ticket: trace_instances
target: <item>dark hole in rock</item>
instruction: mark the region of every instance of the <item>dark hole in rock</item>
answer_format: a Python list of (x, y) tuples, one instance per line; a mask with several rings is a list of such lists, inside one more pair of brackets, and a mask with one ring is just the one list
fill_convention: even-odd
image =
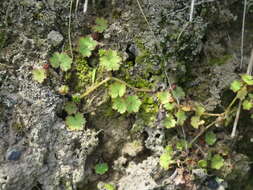
[(217, 190), (218, 189), (220, 185), (219, 184), (215, 178), (216, 177), (210, 177), (206, 179), (206, 185), (209, 189), (210, 187), (210, 190)]
[(66, 111), (64, 110), (60, 110), (62, 111), (57, 112), (57, 116), (60, 118), (61, 118), (65, 120), (65, 119), (68, 115)]
[(78, 139), (75, 139), (73, 142), (73, 150), (80, 149), (81, 149), (81, 144)]
[(138, 50), (136, 46), (134, 45), (136, 44), (129, 44), (126, 49), (126, 53), (127, 53), (129, 57), (128, 57), (127, 61), (132, 61), (135, 65), (135, 59), (137, 55), (138, 57)]
[(148, 139), (149, 136), (148, 133), (144, 131), (143, 133), (144, 141)]
[(42, 184), (38, 182), (36, 184), (32, 189), (33, 190), (42, 190), (43, 188)]
[(159, 138), (160, 136), (160, 134), (156, 134), (155, 137), (155, 138)]

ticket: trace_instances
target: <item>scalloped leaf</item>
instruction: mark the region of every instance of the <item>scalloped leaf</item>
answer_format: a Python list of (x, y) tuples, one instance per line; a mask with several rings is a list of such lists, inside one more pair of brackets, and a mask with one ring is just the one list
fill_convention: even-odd
[(120, 56), (118, 56), (117, 51), (109, 49), (110, 50), (106, 50), (102, 49), (100, 51), (99, 49), (100, 60), (99, 58), (100, 62), (100, 65), (106, 69), (108, 71), (115, 71), (119, 69), (121, 60)]
[(109, 94), (112, 98), (121, 97), (125, 94), (126, 90), (126, 85), (118, 82), (116, 82), (112, 84), (109, 86)]
[(78, 50), (84, 58), (85, 57), (90, 57), (92, 53), (92, 52), (96, 47), (98, 43), (96, 42), (98, 41), (93, 40), (93, 38), (89, 36), (85, 36), (87, 37), (81, 37), (79, 41), (79, 45)]
[(253, 103), (252, 102), (248, 100), (244, 100), (242, 104), (244, 110), (249, 110), (253, 107)]
[(172, 96), (169, 91), (165, 91), (161, 92), (158, 92), (157, 95), (158, 99), (160, 100), (161, 104), (165, 104), (170, 103), (174, 101), (172, 97)]
[(64, 109), (69, 115), (74, 114), (78, 111), (78, 109), (75, 103), (73, 102), (67, 102), (65, 105)]
[(73, 116), (67, 116), (66, 121), (66, 123), (69, 129), (72, 130), (82, 130), (86, 122), (86, 120), (80, 112), (77, 113)]
[(177, 122), (176, 121), (173, 115), (171, 114), (167, 114), (166, 118), (164, 119), (163, 123), (166, 128), (171, 128), (175, 127)]
[(241, 77), (244, 82), (248, 85), (253, 85), (253, 77), (250, 75), (246, 74), (242, 74)]
[(71, 68), (72, 60), (66, 53), (61, 53), (55, 52), (51, 58), (50, 59), (50, 64), (51, 64), (53, 68), (58, 68), (59, 66), (62, 71), (67, 71)]
[(126, 102), (124, 98), (120, 98), (118, 97), (112, 100), (113, 105), (112, 103), (112, 108), (122, 114), (126, 112), (127, 110), (127, 106)]
[(102, 33), (107, 29), (108, 25), (108, 21), (103, 18), (96, 18), (95, 22), (96, 24), (96, 25), (92, 27), (92, 30), (95, 32)]
[(136, 112), (134, 113), (138, 112), (140, 107), (142, 103), (140, 99), (139, 100), (138, 96), (134, 95), (130, 96), (129, 95), (126, 99), (127, 110), (129, 113)]
[(96, 164), (95, 167), (95, 173), (98, 174), (102, 175), (106, 173), (109, 169), (109, 168), (107, 163), (98, 163), (100, 164)]
[(210, 131), (211, 132), (207, 132), (205, 135), (205, 142), (209, 145), (214, 145), (216, 141), (217, 140), (216, 135), (214, 132)]
[(236, 92), (240, 90), (243, 85), (241, 81), (237, 80), (235, 80), (231, 83), (230, 88), (233, 92)]
[(46, 71), (45, 69), (41, 68), (37, 69), (35, 69), (32, 71), (32, 75), (33, 79), (34, 80), (40, 83), (44, 83), (42, 82), (47, 78)]
[(222, 168), (224, 164), (224, 161), (223, 157), (218, 154), (217, 154), (213, 156), (211, 160), (211, 168), (213, 169), (217, 169), (218, 170)]
[(204, 120), (200, 120), (200, 116), (193, 116), (191, 119), (191, 124), (194, 128), (198, 129), (200, 125), (203, 125), (205, 123)]

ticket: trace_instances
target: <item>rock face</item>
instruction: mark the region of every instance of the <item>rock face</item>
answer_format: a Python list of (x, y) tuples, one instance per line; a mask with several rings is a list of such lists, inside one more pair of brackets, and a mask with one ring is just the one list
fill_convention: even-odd
[(40, 67), (47, 63), (47, 58), (52, 48), (58, 46), (63, 40), (63, 36), (58, 32), (52, 30), (56, 25), (57, 10), (64, 10), (66, 6), (63, 2), (49, 1), (55, 11), (48, 9), (48, 4), (40, 1), (21, 1), (1, 1), (1, 9), (7, 10), (6, 15), (1, 13), (1, 23), (6, 24), (4, 29), (7, 40), (3, 47), (0, 57), (0, 121), (0, 153), (0, 190), (11, 190), (15, 189), (22, 190), (29, 190), (36, 186), (46, 190), (60, 189), (69, 184), (75, 189), (78, 183), (83, 183), (86, 174), (84, 168), (87, 157), (94, 149), (98, 145), (97, 132), (88, 129), (78, 132), (71, 132), (67, 130), (63, 121), (57, 114), (61, 111), (64, 101), (55, 91), (54, 86), (59, 84), (59, 81), (46, 81), (44, 85), (39, 84), (32, 80), (31, 70), (36, 67)]
[[(187, 169), (177, 168), (172, 172), (162, 171), (159, 165), (159, 157), (170, 139), (165, 139), (174, 135), (169, 133), (161, 124), (164, 113), (148, 116), (148, 123), (139, 114), (123, 117), (91, 114), (88, 122), (94, 129), (85, 129), (81, 131), (68, 131), (63, 120), (64, 116), (62, 110), (67, 98), (58, 94), (56, 90), (65, 78), (57, 70), (49, 69), (48, 71), (53, 77), (47, 78), (42, 85), (33, 80), (31, 72), (34, 68), (47, 67), (48, 59), (54, 51), (61, 51), (69, 45), (68, 38), (69, 11), (71, 0), (2, 0), (0, 6), (0, 43), (0, 190), (29, 190), (38, 188), (44, 190), (58, 190), (62, 189), (75, 190), (83, 186), (85, 190), (93, 190), (99, 181), (106, 181), (115, 185), (118, 190), (153, 190), (200, 189), (226, 189), (226, 182), (217, 181), (215, 176), (207, 177), (205, 170), (194, 170), (193, 174), (199, 178), (198, 182), (193, 181)], [(232, 32), (228, 34), (227, 30), (236, 19), (237, 13), (232, 11), (232, 7), (238, 5), (238, 0), (218, 2), (212, 1), (200, 1), (196, 6), (196, 12), (193, 22), (189, 24), (189, 0), (141, 0), (142, 11), (135, 0), (102, 0), (89, 2), (87, 13), (83, 14), (83, 1), (72, 10), (71, 37), (75, 46), (75, 37), (86, 34), (96, 17), (103, 16), (113, 20), (104, 34), (105, 44), (120, 50), (124, 61), (131, 61), (135, 64), (126, 70), (131, 78), (149, 83), (154, 83), (154, 90), (165, 90), (168, 86), (168, 81), (181, 85), (187, 89), (190, 96), (198, 100), (203, 100), (207, 110), (214, 110), (222, 101), (222, 95), (232, 80), (238, 77), (235, 73), (238, 53), (236, 50), (239, 37)], [(106, 161), (112, 164), (113, 171), (103, 177), (96, 175), (92, 170), (96, 161)], [(250, 170), (246, 156), (236, 157), (236, 163), (243, 160), (244, 170), (237, 170), (229, 177), (233, 180), (240, 176), (244, 176)], [(131, 134), (130, 129), (137, 125), (138, 134)], [(142, 10), (148, 20), (148, 25), (143, 17)], [(188, 181), (191, 186), (181, 187)], [(101, 13), (100, 7), (107, 11)], [(89, 183), (95, 184), (89, 189)], [(230, 165), (226, 166), (231, 169)]]

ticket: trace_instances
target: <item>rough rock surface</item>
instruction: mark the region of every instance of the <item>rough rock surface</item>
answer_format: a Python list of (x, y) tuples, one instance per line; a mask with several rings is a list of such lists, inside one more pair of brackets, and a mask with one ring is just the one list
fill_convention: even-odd
[[(64, 100), (59, 96), (51, 85), (59, 85), (59, 81), (47, 81), (46, 84), (41, 85), (32, 80), (31, 69), (40, 67), (47, 63), (47, 58), (53, 46), (57, 46), (62, 42), (63, 38), (59, 33), (48, 32), (57, 25), (57, 11), (47, 9), (47, 5), (40, 1), (23, 1), (5, 1), (1, 2), (1, 10), (7, 10), (6, 14), (1, 14), (1, 23), (7, 22), (5, 28), (7, 41), (1, 52), (0, 59), (1, 66), (0, 71), (0, 105), (1, 109), (0, 116), (0, 142), (1, 146), (0, 165), (0, 189), (3, 190), (27, 190), (37, 186), (38, 187), (47, 190), (60, 189), (69, 184), (75, 188), (79, 183), (83, 183), (86, 174), (84, 168), (87, 157), (94, 149), (98, 145), (97, 132), (88, 129), (78, 132), (71, 132), (67, 130), (63, 121), (59, 118), (58, 114), (61, 111)], [(64, 10), (66, 6), (61, 2), (49, 1), (55, 5), (54, 9), (59, 9)], [(61, 15), (63, 19), (65, 15)]]
[[(2, 0), (0, 6), (1, 10), (0, 15), (0, 190), (31, 190), (34, 186), (44, 190), (77, 189), (79, 185), (85, 185), (90, 182), (96, 183), (101, 180), (112, 182), (120, 190), (169, 190), (182, 189), (180, 185), (184, 181), (182, 173), (177, 168), (174, 173), (161, 171), (159, 164), (159, 157), (163, 151), (166, 136), (164, 128), (160, 128), (161, 117), (156, 124), (149, 125), (143, 124), (142, 128), (146, 135), (139, 138), (138, 147), (134, 147), (128, 142), (134, 142), (129, 130), (132, 126), (132, 118), (98, 118), (100, 114), (89, 118), (95, 130), (87, 129), (77, 132), (68, 131), (62, 119), (61, 112), (65, 99), (56, 93), (56, 88), (61, 85), (62, 76), (55, 71), (48, 70), (54, 77), (48, 79), (42, 84), (32, 81), (31, 69), (42, 67), (48, 64), (48, 59), (54, 51), (59, 51), (68, 45), (68, 25), (70, 1), (62, 0)], [(124, 60), (132, 59), (136, 63), (129, 72), (134, 77), (138, 75), (148, 77), (150, 82), (158, 80), (155, 89), (166, 89), (168, 85), (168, 77), (164, 74), (168, 73), (170, 82), (179, 84), (187, 88), (190, 95), (199, 100), (204, 100), (205, 105), (208, 110), (214, 110), (221, 102), (222, 93), (227, 89), (230, 82), (236, 78), (235, 74), (238, 52), (233, 49), (227, 52), (228, 47), (232, 46), (226, 32), (228, 26), (236, 20), (236, 16), (231, 7), (236, 0), (217, 2), (202, 1), (197, 6), (193, 23), (188, 24), (189, 14), (189, 1), (144, 0), (140, 3), (149, 22), (148, 26), (135, 0), (116, 1), (105, 1), (101, 0), (94, 4), (90, 1), (88, 12), (85, 16), (82, 12), (83, 0), (77, 7), (72, 20), (72, 39), (85, 33), (92, 22), (92, 18), (101, 7), (107, 7), (106, 17), (116, 17), (104, 34), (106, 43), (122, 52)], [(95, 162), (105, 160), (115, 164), (112, 178), (109, 173), (103, 178), (91, 172)], [(218, 182), (212, 177), (208, 178), (199, 171), (195, 171), (202, 180), (193, 186), (199, 189), (226, 188), (226, 183)], [(148, 51), (155, 55), (138, 61), (137, 57)], [(238, 157), (238, 162), (245, 159), (243, 174), (248, 173), (249, 167), (247, 159)], [(98, 135), (102, 130), (104, 135), (99, 145)], [(239, 171), (231, 177), (243, 176)], [(235, 35), (230, 34), (232, 40), (239, 38)], [(210, 13), (205, 12), (206, 7), (211, 9)], [(92, 153), (98, 145), (98, 149), (93, 156)], [(220, 56), (226, 59), (219, 60)], [(146, 66), (151, 67), (149, 71)]]

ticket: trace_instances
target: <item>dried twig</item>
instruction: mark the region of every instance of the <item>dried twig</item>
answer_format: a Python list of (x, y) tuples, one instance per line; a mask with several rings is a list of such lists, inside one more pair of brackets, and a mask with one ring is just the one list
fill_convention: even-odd
[[(238, 123), (241, 109), (242, 101), (240, 100), (237, 111), (235, 120), (234, 121), (233, 127), (231, 135), (231, 138), (234, 138), (235, 136)], [(247, 70), (247, 74), (250, 75), (251, 75), (252, 71), (253, 63), (253, 49), (251, 52), (251, 55)]]
[(191, 3), (190, 15), (190, 19), (189, 22), (192, 22), (193, 18), (194, 9), (195, 1), (196, 0), (192, 0)]
[(246, 12), (247, 4), (247, 0), (244, 0), (244, 6), (243, 17), (242, 22), (241, 37), (241, 56), (240, 65), (240, 69), (242, 68), (244, 55), (243, 56), (244, 52), (244, 40), (245, 26)]
[(70, 11), (69, 15), (68, 30), (68, 38), (69, 44), (70, 48), (69, 46), (70, 50), (72, 59), (73, 59), (73, 51), (72, 47), (71, 34), (71, 22), (72, 12), (73, 4), (73, 0), (71, 0), (70, 3)]
[[(246, 14), (247, 4), (247, 0), (244, 0), (244, 7), (242, 23), (241, 42), (241, 53), (240, 68), (241, 70), (243, 63), (244, 46), (244, 41), (245, 25)], [(235, 136), (236, 131), (240, 115), (241, 107), (242, 103), (241, 99), (240, 101), (237, 109), (236, 117), (234, 121), (233, 127), (231, 135), (231, 138), (234, 138)], [(250, 65), (252, 64), (251, 61), (250, 61), (248, 65), (247, 74), (250, 74), (252, 69)], [(251, 56), (252, 58), (252, 55)]]

